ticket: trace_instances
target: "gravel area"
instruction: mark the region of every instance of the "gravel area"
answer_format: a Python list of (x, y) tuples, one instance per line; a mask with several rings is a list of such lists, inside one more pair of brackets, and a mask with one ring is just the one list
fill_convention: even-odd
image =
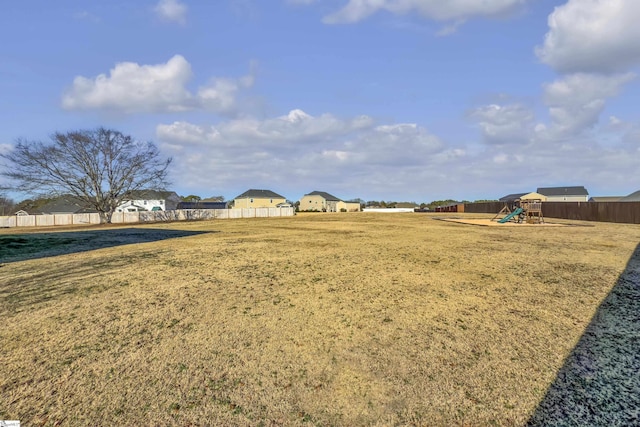
[(529, 422), (529, 426), (640, 426), (640, 244), (613, 289), (603, 302), (587, 329), (559, 372), (557, 377)]

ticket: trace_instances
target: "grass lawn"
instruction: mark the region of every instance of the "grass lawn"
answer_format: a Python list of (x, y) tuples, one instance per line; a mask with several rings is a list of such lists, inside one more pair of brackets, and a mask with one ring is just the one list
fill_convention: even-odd
[(431, 214), (301, 214), (292, 218), (242, 219), (53, 231), (31, 234), (16, 229), (0, 230), (0, 369), (0, 419), (18, 419), (25, 425), (196, 425), (524, 425), (529, 420), (602, 303), (615, 288), (640, 242), (640, 225), (594, 223), (568, 227), (484, 227), (439, 221)]

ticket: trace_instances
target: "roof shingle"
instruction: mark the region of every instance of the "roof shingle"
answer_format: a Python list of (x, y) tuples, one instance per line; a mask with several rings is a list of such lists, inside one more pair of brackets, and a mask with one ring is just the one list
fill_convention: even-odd
[(330, 201), (340, 201), (342, 200), (326, 192), (318, 191), (314, 191), (305, 195), (307, 196), (312, 196), (317, 195), (323, 197), (325, 200)]
[(278, 194), (274, 192), (269, 190), (257, 189), (250, 189), (245, 192), (235, 198), (235, 199), (250, 198), (278, 198), (285, 199), (285, 197)]
[(570, 186), (566, 187), (556, 187), (538, 188), (536, 192), (546, 196), (587, 196), (588, 192), (584, 186)]

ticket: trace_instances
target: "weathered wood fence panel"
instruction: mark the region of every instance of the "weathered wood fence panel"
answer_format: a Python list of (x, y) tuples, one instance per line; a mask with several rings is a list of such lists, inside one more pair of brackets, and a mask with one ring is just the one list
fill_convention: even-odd
[(19, 227), (32, 227), (36, 226), (36, 220), (35, 216), (16, 216), (16, 226)]
[(505, 203), (499, 202), (486, 202), (484, 203), (475, 203), (465, 204), (465, 212), (470, 213), (497, 213), (504, 207)]
[(559, 218), (590, 221), (640, 224), (640, 202), (573, 202), (569, 203), (557, 202), (543, 202), (543, 213), (545, 217)]
[(0, 227), (4, 228), (15, 227), (17, 226), (17, 217), (15, 216), (1, 216), (0, 219)]
[[(606, 222), (640, 224), (640, 202), (542, 202), (542, 215), (547, 218), (555, 218), (575, 220)], [(465, 212), (478, 213), (497, 213), (504, 207), (504, 203), (498, 202), (489, 202), (487, 203), (474, 203), (465, 205)]]
[[(217, 219), (260, 218), (294, 216), (296, 211), (292, 208), (253, 208), (231, 209), (195, 209), (149, 212), (115, 212), (112, 217), (112, 223), (118, 224), (131, 223), (194, 220)], [(14, 216), (0, 216), (0, 227), (26, 227), (100, 224), (99, 214), (95, 213), (79, 214), (34, 215)]]

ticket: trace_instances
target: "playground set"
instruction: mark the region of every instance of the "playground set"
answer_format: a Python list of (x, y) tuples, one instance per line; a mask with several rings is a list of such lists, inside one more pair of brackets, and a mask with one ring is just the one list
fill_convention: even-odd
[(492, 219), (494, 222), (499, 216), (506, 215), (496, 222), (503, 224), (509, 222), (533, 224), (544, 224), (544, 219), (542, 213), (542, 200), (536, 199), (529, 199), (525, 200), (517, 199), (512, 205), (506, 204)]

